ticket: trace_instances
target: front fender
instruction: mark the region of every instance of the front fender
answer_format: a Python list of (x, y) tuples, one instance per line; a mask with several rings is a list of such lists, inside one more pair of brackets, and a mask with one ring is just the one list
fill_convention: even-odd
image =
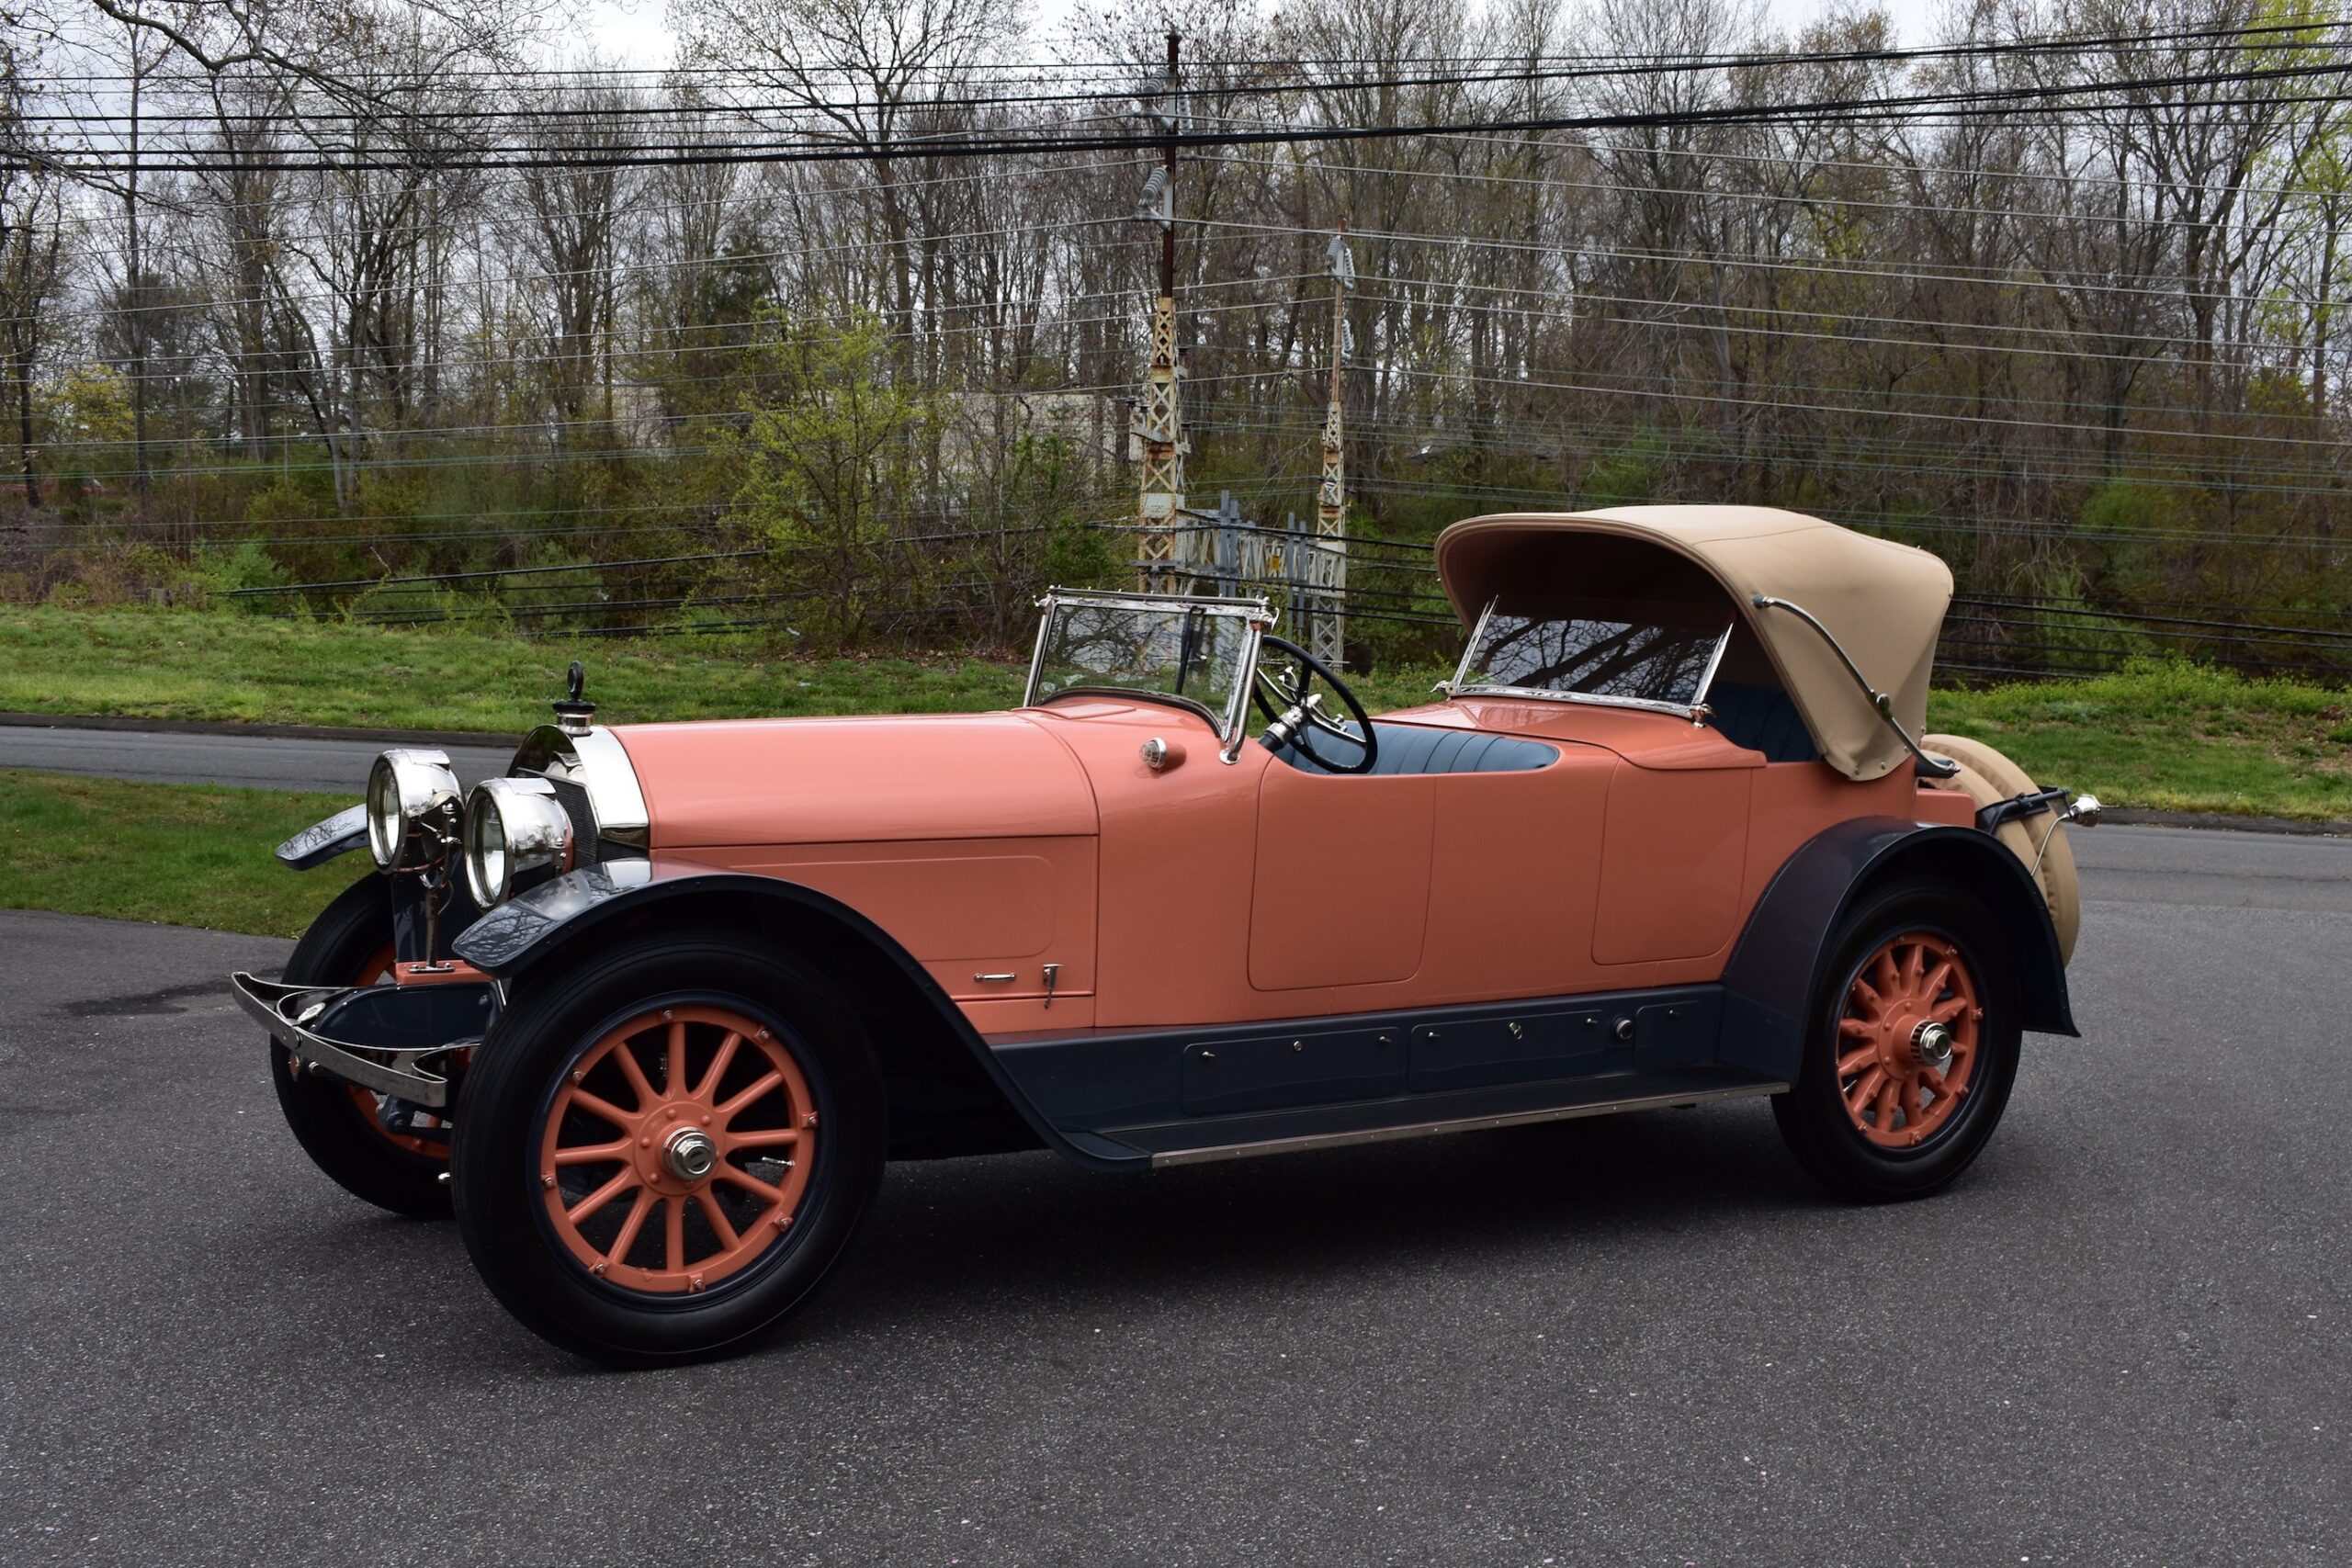
[(367, 836), (365, 803), (353, 806), (300, 832), (277, 847), (276, 857), (294, 870), (310, 870), (365, 843)]
[[(1011, 1109), (1039, 1141), (1083, 1165), (1103, 1169), (1130, 1168), (1136, 1162), (1085, 1147), (1051, 1125), (1008, 1075), (987, 1044), (927, 970), (885, 931), (853, 908), (823, 893), (781, 878), (714, 869), (684, 862), (629, 859), (573, 870), (515, 897), (477, 919), (451, 943), (457, 953), (510, 988), (526, 983), (534, 972), (644, 916), (668, 925), (707, 910), (729, 930), (758, 930), (763, 914), (798, 930), (822, 929), (854, 944), (869, 962), (864, 972), (937, 1026), (935, 1037), (946, 1052), (978, 1068), (1002, 1105)], [(851, 987), (853, 1006), (874, 1002), (872, 984)], [(905, 1042), (876, 1040), (888, 1071), (890, 1053)]]
[(1790, 856), (1757, 904), (1724, 972), (1727, 999), (1723, 1059), (1789, 1083), (1796, 1080), (1802, 1059), (1805, 1029), (1826, 948), (1843, 916), (1868, 886), (1887, 876), (1915, 870), (1934, 872), (1976, 892), (2010, 939), (2027, 1030), (2077, 1036), (2058, 942), (2044, 898), (2027, 869), (2001, 841), (1973, 828), (1875, 818), (1848, 820), (1815, 837)]

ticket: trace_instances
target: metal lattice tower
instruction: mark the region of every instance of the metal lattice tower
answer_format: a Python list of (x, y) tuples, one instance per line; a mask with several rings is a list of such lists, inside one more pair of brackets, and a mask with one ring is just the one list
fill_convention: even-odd
[(1145, 112), (1167, 138), (1162, 166), (1149, 176), (1136, 215), (1162, 229), (1159, 288), (1150, 325), (1150, 356), (1145, 395), (1131, 428), (1131, 446), (1141, 462), (1138, 548), (1138, 587), (1148, 593), (1177, 591), (1184, 496), (1183, 459), (1188, 448), (1181, 415), (1175, 286), (1174, 185), (1182, 112), (1178, 89), (1180, 35), (1168, 33), (1165, 76), (1146, 84), (1142, 100)]
[(1334, 281), (1330, 377), (1327, 413), (1322, 440), (1322, 466), (1318, 489), (1315, 548), (1308, 576), (1313, 587), (1305, 596), (1311, 604), (1310, 651), (1336, 668), (1343, 657), (1347, 554), (1345, 523), (1346, 487), (1344, 450), (1343, 370), (1349, 346), (1345, 304), (1354, 274), (1343, 222), (1327, 251)]

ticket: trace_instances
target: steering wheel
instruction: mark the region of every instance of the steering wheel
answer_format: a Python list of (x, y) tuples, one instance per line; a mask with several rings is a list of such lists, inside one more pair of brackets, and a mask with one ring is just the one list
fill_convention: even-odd
[[(1278, 747), (1287, 742), (1328, 772), (1345, 774), (1371, 773), (1377, 757), (1377, 737), (1367, 713), (1350, 688), (1328, 666), (1306, 650), (1279, 637), (1265, 633), (1261, 638), (1259, 660), (1252, 684), (1252, 701), (1270, 724), (1265, 737)], [(1311, 692), (1317, 679), (1337, 697), (1359, 728), (1352, 730), (1321, 712), (1321, 694)], [(1317, 748), (1312, 739), (1317, 732), (1338, 738), (1361, 753), (1351, 761), (1338, 761)], [(1263, 656), (1271, 649), (1297, 660), (1283, 678), (1269, 671)]]

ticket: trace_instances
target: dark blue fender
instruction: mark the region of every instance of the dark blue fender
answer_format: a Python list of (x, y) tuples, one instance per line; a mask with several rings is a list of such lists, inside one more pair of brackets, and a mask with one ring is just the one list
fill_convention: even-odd
[[(647, 919), (693, 919), (695, 909), (723, 910), (731, 929), (759, 930), (763, 919), (816, 922), (852, 941), (865, 959), (888, 970), (925, 1024), (936, 1023), (933, 1045), (975, 1066), (1038, 1141), (1083, 1165), (1101, 1169), (1133, 1168), (1142, 1162), (1135, 1152), (1080, 1134), (1076, 1138), (1055, 1128), (1036, 1109), (933, 976), (888, 933), (855, 909), (817, 890), (775, 877), (632, 859), (574, 870), (518, 895), (471, 922), (451, 944), (458, 955), (510, 986), (526, 978), (535, 967), (585, 942)], [(855, 1001), (873, 1001), (871, 991), (841, 976)], [(885, 1075), (892, 1069), (888, 1052), (906, 1043), (897, 1039), (876, 1042), (885, 1049)]]
[(281, 843), (275, 852), (277, 858), (294, 870), (309, 870), (367, 842), (366, 807), (359, 803), (316, 824)]
[(1721, 1056), (1724, 1061), (1791, 1083), (1798, 1075), (1807, 1021), (1827, 944), (1844, 914), (1869, 886), (1890, 876), (1917, 873), (1936, 874), (1975, 893), (2010, 938), (2026, 1029), (2076, 1036), (2058, 941), (2040, 888), (2023, 864), (1997, 840), (1974, 829), (1880, 818), (1853, 819), (1824, 831), (1792, 855), (1759, 898), (1724, 972), (1727, 1003)]

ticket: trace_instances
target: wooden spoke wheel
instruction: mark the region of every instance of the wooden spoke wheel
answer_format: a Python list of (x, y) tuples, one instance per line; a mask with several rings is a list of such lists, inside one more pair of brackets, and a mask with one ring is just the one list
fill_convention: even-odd
[(562, 1245), (591, 1275), (618, 1287), (667, 1295), (700, 1292), (745, 1269), (783, 1240), (807, 1193), (821, 1122), (808, 1077), (788, 1044), (762, 1021), (727, 1006), (688, 1004), (644, 1011), (609, 1030), (581, 1055), (556, 1092), (540, 1136), (541, 1180), (548, 1220)]
[(453, 1190), (462, 1236), (483, 1281), (522, 1323), (556, 1345), (605, 1360), (643, 1365), (714, 1354), (748, 1342), (799, 1308), (845, 1247), (881, 1177), (886, 1127), (880, 1074), (857, 1013), (814, 967), (737, 933), (685, 932), (639, 935), (522, 979), (476, 1054), (452, 1134)]
[(1773, 1100), (1776, 1119), (1790, 1150), (1809, 1172), (1842, 1197), (1873, 1202), (1924, 1196), (1946, 1186), (1977, 1157), (2000, 1120), (2014, 1078), (2021, 1040), (2013, 938), (1968, 890), (1933, 876), (1893, 880), (1860, 897), (1834, 931), (1815, 980), (1815, 1011), (1794, 1084)]
[(1914, 931), (1890, 938), (1865, 960), (1849, 986), (1838, 1031), (1841, 1048), (1837, 1066), (1840, 1097), (1856, 1128), (1872, 1144), (1892, 1148), (1915, 1148), (1951, 1124), (1970, 1087), (1984, 1012), (1967, 959), (1955, 943), (1930, 931)]
[[(421, 1218), (447, 1218), (451, 1201), (441, 1178), (447, 1168), (447, 1143), (389, 1127), (381, 1115), (382, 1097), (365, 1088), (308, 1069), (290, 1053), (272, 1041), (269, 1045), (271, 1076), (281, 1111), (302, 1149), (322, 1172), (353, 1194), (389, 1211)], [(395, 962), (390, 902), (382, 876), (370, 872), (329, 904), (297, 944), (284, 972), (288, 984), (366, 987), (390, 977)]]

